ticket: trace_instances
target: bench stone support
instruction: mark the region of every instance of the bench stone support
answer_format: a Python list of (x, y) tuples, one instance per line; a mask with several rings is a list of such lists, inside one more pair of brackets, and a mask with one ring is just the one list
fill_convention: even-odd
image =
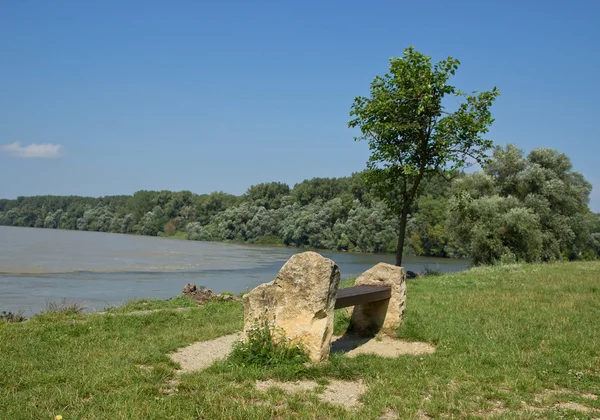
[(332, 261), (314, 252), (304, 252), (291, 257), (282, 268), (274, 280), (257, 287), (243, 297), (244, 315), (244, 337), (247, 337), (249, 329), (258, 326), (272, 326), (283, 333), (285, 339), (303, 346), (313, 362), (322, 362), (328, 359), (333, 331), (334, 309), (340, 278), (338, 266)]
[(306, 350), (312, 362), (323, 362), (327, 360), (330, 352), (333, 331), (334, 309), (355, 305), (351, 317), (351, 331), (363, 335), (386, 334), (394, 336), (401, 323), (405, 308), (406, 296), (406, 272), (403, 268), (384, 263), (380, 263), (363, 273), (355, 282), (356, 287), (340, 291), (337, 303), (340, 274), (338, 267), (333, 261), (313, 252), (304, 252), (293, 256), (287, 261), (273, 281), (262, 284), (243, 296), (244, 316), (244, 327), (243, 336), (245, 340), (254, 327), (273, 329), (275, 339), (284, 340), (301, 345)]
[(385, 286), (391, 288), (391, 295), (390, 299), (358, 305), (354, 306), (351, 319), (351, 327), (353, 332), (362, 335), (389, 335), (395, 337), (396, 331), (401, 324), (406, 305), (406, 272), (404, 268), (384, 263), (380, 263), (360, 275), (355, 282), (355, 286)]

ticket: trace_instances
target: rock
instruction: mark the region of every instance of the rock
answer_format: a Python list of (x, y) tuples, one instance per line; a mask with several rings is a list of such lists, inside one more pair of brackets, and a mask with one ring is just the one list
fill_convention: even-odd
[(190, 297), (196, 300), (201, 305), (206, 303), (211, 300), (216, 298), (217, 296), (212, 290), (203, 288), (198, 289), (195, 284), (189, 283), (184, 287), (182, 295)]
[(388, 335), (395, 337), (397, 329), (401, 324), (406, 305), (406, 269), (385, 263), (380, 263), (359, 276), (354, 284), (357, 286), (363, 285), (380, 286), (386, 286), (391, 287), (391, 298), (388, 300), (359, 305), (355, 306), (351, 318), (351, 327), (354, 332), (363, 335), (371, 335), (375, 334)]
[(230, 293), (221, 293), (217, 295), (216, 298), (218, 301), (227, 302), (236, 302), (240, 301), (240, 298)]
[(188, 283), (184, 288), (182, 293), (184, 296), (188, 296), (194, 293), (197, 289), (196, 285), (192, 283)]
[(262, 325), (273, 325), (282, 332), (285, 338), (304, 346), (312, 362), (326, 361), (329, 355), (331, 338), (333, 331), (333, 322), (334, 308), (340, 277), (338, 266), (332, 261), (314, 252), (304, 252), (293, 256), (287, 261), (273, 281), (260, 285), (243, 297), (244, 315), (244, 337), (250, 328)]

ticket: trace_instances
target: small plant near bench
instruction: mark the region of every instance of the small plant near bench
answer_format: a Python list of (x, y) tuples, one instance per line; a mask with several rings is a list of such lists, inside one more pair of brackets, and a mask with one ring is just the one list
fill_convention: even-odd
[(288, 363), (300, 364), (310, 361), (305, 348), (300, 344), (292, 341), (285, 337), (284, 331), (280, 328), (263, 321), (247, 329), (247, 337), (235, 345), (229, 357), (229, 361), (235, 364), (243, 366), (256, 366), (262, 367), (273, 366)]

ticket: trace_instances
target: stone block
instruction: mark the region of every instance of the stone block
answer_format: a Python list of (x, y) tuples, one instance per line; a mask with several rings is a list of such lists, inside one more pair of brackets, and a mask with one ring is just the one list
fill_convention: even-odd
[(351, 328), (352, 332), (363, 335), (388, 335), (394, 337), (396, 336), (396, 331), (401, 324), (406, 305), (406, 269), (385, 263), (379, 263), (359, 276), (356, 280), (355, 286), (367, 285), (374, 286), (386, 286), (391, 288), (391, 299), (354, 306), (351, 318)]
[(250, 327), (264, 324), (272, 325), (281, 330), (286, 338), (303, 346), (313, 362), (322, 362), (328, 359), (333, 328), (334, 307), (341, 274), (336, 263), (314, 252), (304, 252), (293, 256), (287, 261), (273, 281), (258, 286), (243, 297), (244, 315), (244, 337)]

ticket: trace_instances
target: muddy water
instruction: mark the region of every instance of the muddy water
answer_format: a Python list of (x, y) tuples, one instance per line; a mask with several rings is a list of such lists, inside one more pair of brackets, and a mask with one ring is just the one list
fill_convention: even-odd
[[(202, 242), (103, 233), (8, 227), (0, 226), (0, 311), (23, 311), (28, 315), (45, 309), (48, 301), (60, 302), (64, 299), (83, 304), (88, 311), (100, 310), (109, 305), (119, 305), (132, 298), (166, 298), (179, 294), (186, 283), (191, 282), (205, 286), (217, 292), (228, 291), (237, 293), (250, 290), (261, 283), (272, 280), (281, 267), (290, 256), (303, 250)], [(394, 263), (394, 256), (319, 251), (323, 255), (334, 260), (340, 267), (342, 278), (355, 277), (378, 262)], [(407, 270), (423, 271), (425, 265), (443, 271), (458, 271), (466, 268), (469, 261), (423, 257), (405, 257), (404, 265)]]

